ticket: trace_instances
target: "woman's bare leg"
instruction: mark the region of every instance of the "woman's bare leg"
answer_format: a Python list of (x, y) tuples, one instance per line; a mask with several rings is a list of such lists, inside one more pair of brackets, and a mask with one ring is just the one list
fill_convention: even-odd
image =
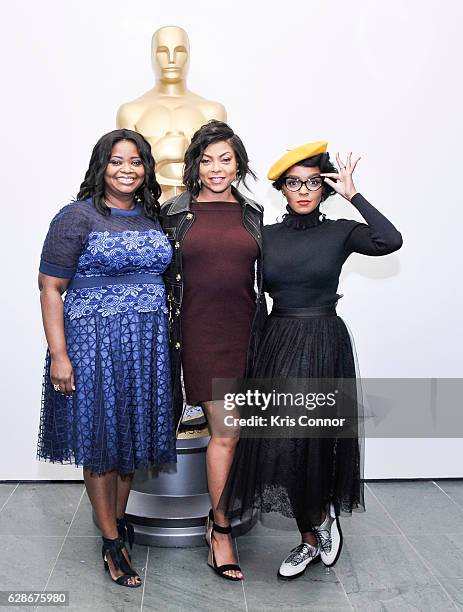
[[(112, 471), (101, 475), (91, 473), (89, 470), (84, 469), (83, 471), (86, 490), (95, 513), (98, 524), (103, 536), (110, 539), (114, 539), (118, 537), (118, 533), (116, 521), (117, 491), (117, 483), (118, 475), (116, 471)], [(116, 569), (109, 555), (107, 558), (113, 578), (121, 576), (124, 572)], [(129, 580), (134, 584), (140, 582), (140, 577), (134, 577)]]
[(116, 511), (116, 515), (119, 520), (124, 517), (127, 505), (128, 499), (132, 485), (134, 473), (131, 474), (123, 475), (118, 474), (117, 481)]
[[(239, 438), (239, 428), (228, 428), (224, 433), (224, 414), (238, 416), (234, 411), (225, 412), (223, 402), (215, 401), (203, 402), (203, 407), (206, 414), (211, 432), (211, 437), (206, 454), (208, 485), (215, 521), (218, 525), (228, 526), (229, 522), (222, 511), (217, 509), (218, 504), (232, 464), (235, 448)], [(230, 564), (236, 563), (235, 553), (231, 536), (227, 534), (214, 533), (213, 538), (214, 553), (217, 565)], [(224, 573), (237, 578), (242, 578), (242, 573), (236, 570), (229, 570)]]

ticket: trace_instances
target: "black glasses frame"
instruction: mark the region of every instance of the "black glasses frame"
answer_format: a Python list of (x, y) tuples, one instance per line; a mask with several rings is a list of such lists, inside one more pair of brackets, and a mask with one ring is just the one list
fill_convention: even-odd
[[(323, 183), (323, 177), (316, 176), (308, 178), (306, 181), (303, 181), (297, 177), (285, 177), (283, 181), (284, 185), (288, 190), (293, 192), (300, 191), (300, 190), (304, 184), (308, 191), (317, 191), (322, 187)], [(300, 181), (300, 186), (296, 189), (292, 189), (287, 185), (287, 181), (291, 181), (289, 180), (296, 181)], [(314, 189), (308, 186), (309, 181), (313, 180), (318, 179), (321, 181), (319, 186)]]

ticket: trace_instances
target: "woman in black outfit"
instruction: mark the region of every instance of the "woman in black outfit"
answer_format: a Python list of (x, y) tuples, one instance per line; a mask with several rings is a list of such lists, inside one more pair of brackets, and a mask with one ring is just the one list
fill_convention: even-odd
[[(301, 146), (285, 154), (271, 169), (268, 176), (277, 190), (281, 190), (287, 201), (287, 212), (282, 222), (264, 227), (264, 287), (273, 300), (273, 310), (266, 323), (250, 376), (256, 379), (286, 378), (311, 379), (356, 379), (355, 364), (349, 333), (342, 319), (336, 315), (337, 289), (342, 266), (351, 253), (379, 256), (394, 252), (402, 246), (401, 233), (356, 190), (351, 176), (359, 159), (352, 161), (350, 152), (344, 164), (337, 154), (338, 172), (330, 161), (326, 141)], [(300, 576), (311, 562), (322, 560), (327, 567), (336, 563), (342, 544), (342, 535), (338, 517), (355, 509), (364, 510), (362, 458), (357, 437), (322, 438), (305, 438), (241, 439), (220, 505), (228, 514), (241, 513), (257, 508), (264, 512), (278, 512), (287, 517), (295, 517), (303, 542), (292, 550), (280, 566), (278, 577), (288, 580)], [(340, 194), (361, 213), (366, 223), (344, 219), (330, 220), (320, 213), (320, 203), (334, 193)]]

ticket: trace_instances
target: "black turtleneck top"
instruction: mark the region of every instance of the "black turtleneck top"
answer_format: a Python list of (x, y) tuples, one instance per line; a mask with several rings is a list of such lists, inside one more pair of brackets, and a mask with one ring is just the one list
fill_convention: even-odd
[(307, 214), (298, 214), (290, 210), (281, 223), (265, 226), (263, 231), (264, 259), (264, 288), (272, 298), (276, 307), (305, 307), (335, 303), (339, 297), (337, 291), (342, 266), (350, 254), (355, 252), (366, 255), (379, 256), (394, 252), (402, 246), (402, 236), (392, 223), (364, 198), (361, 194), (357, 192), (350, 201), (361, 214), (367, 223), (344, 219), (332, 220), (322, 217), (318, 208)]

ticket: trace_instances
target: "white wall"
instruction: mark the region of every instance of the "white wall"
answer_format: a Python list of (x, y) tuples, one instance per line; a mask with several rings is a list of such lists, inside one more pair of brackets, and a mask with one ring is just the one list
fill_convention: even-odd
[[(41, 245), (53, 213), (77, 193), (94, 143), (101, 134), (114, 128), (117, 107), (151, 88), (150, 41), (153, 31), (162, 25), (179, 24), (189, 32), (191, 45), (190, 89), (225, 104), (232, 127), (242, 136), (260, 180), (253, 189), (256, 198), (266, 206), (266, 222), (273, 222), (283, 204), (265, 177), (268, 167), (286, 148), (312, 140), (328, 139), (331, 152), (352, 150), (363, 156), (355, 175), (358, 189), (392, 220), (404, 234), (403, 250), (381, 259), (352, 256), (342, 273), (339, 311), (354, 333), (363, 377), (462, 377), (462, 327), (459, 319), (462, 291), (460, 279), (462, 202), (460, 180), (462, 121), (462, 49), (460, 28), (463, 6), (458, 0), (448, 0), (444, 4), (428, 0), (376, 2), (331, 0), (256, 3), (238, 0), (230, 4), (181, 0), (174, 2), (103, 0), (29, 1), (4, 5), (0, 43), (2, 54), (2, 191), (3, 297), (1, 304), (1, 388), (0, 479), (80, 479), (81, 471), (71, 466), (57, 466), (35, 461), (44, 350), (36, 277)], [(366, 477), (463, 476), (462, 442), (458, 440), (367, 440)], [(327, 213), (337, 216), (355, 216), (345, 201), (330, 202)]]

